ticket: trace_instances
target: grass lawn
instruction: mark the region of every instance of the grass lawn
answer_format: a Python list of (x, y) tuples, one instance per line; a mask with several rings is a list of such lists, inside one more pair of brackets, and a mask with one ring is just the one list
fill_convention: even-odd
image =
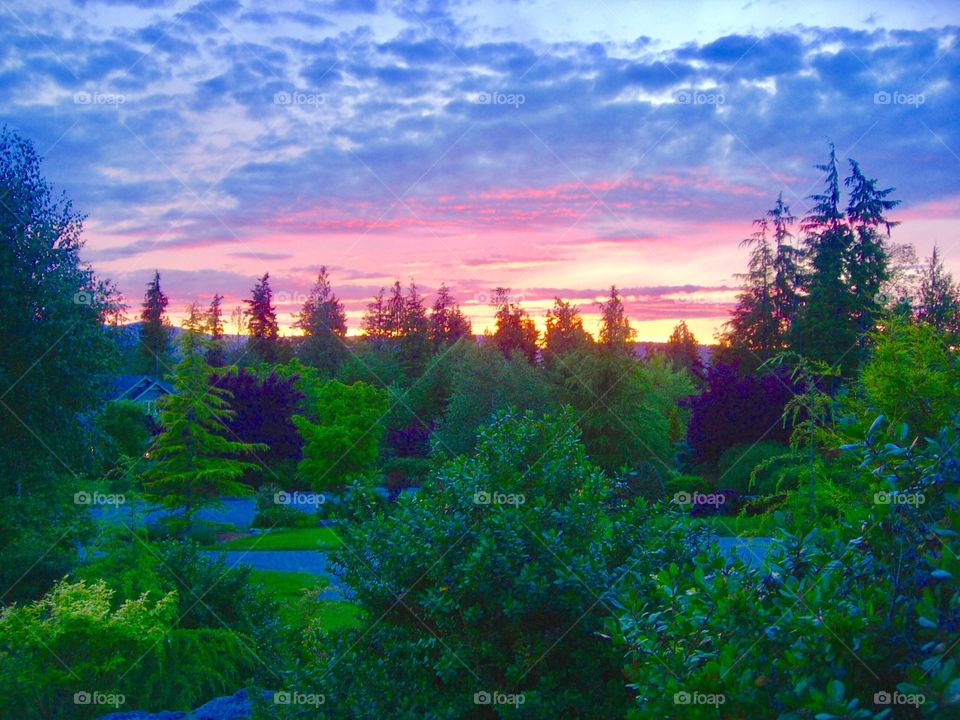
[(316, 620), (322, 628), (329, 630), (359, 625), (362, 617), (362, 612), (359, 607), (346, 601), (330, 600), (316, 600), (309, 597), (304, 593), (305, 589), (321, 589), (325, 583), (324, 579), (308, 573), (302, 573), (262, 570), (253, 570), (251, 576), (253, 581), (263, 584), (271, 596), (281, 604), (280, 617), (284, 623), (296, 627), (304, 627), (309, 620)]
[(261, 535), (238, 538), (215, 545), (216, 550), (270, 550), (274, 551), (293, 550), (329, 550), (337, 548), (341, 543), (334, 530), (328, 527), (320, 528), (286, 529), (276, 529)]

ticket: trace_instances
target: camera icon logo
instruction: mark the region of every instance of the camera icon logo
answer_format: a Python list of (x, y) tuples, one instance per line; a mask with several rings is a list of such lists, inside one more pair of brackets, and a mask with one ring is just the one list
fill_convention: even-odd
[(892, 98), (890, 93), (886, 91), (879, 91), (874, 94), (874, 103), (878, 105), (890, 105)]
[(289, 505), (291, 502), (291, 497), (289, 493), (285, 491), (281, 491), (274, 494), (274, 503), (280, 505)]
[(79, 291), (73, 295), (73, 300), (74, 304), (85, 305), (92, 305), (94, 301), (94, 295), (89, 291)]
[(281, 91), (274, 94), (274, 104), (279, 105), (287, 105), (291, 104), (292, 98), (291, 93), (285, 91)]
[(891, 501), (891, 497), (890, 493), (881, 491), (874, 494), (874, 503), (878, 505), (889, 505)]
[(892, 701), (892, 697), (890, 693), (886, 691), (880, 691), (875, 693), (873, 699), (875, 704), (880, 705), (889, 705)]
[(292, 700), (292, 694), (288, 691), (278, 691), (274, 693), (273, 700), (274, 704), (281, 705), (287, 705), (291, 704)]
[(73, 696), (73, 700), (74, 704), (81, 705), (89, 705), (92, 701), (92, 697), (90, 693), (86, 691), (78, 691)]
[(492, 696), (490, 692), (484, 691), (479, 691), (474, 694), (473, 700), (476, 705), (490, 705), (492, 702)]
[(87, 505), (91, 504), (92, 500), (91, 494), (86, 491), (81, 491), (74, 494), (73, 498), (74, 500), (74, 504), (81, 505)]
[(484, 490), (475, 492), (473, 496), (473, 502), (478, 505), (488, 505), (492, 502), (492, 497), (489, 492)]
[(693, 499), (690, 493), (684, 492), (677, 492), (673, 498), (673, 502), (676, 504), (684, 505), (692, 503)]
[(691, 700), (691, 696), (689, 692), (681, 691), (674, 694), (673, 698), (674, 704), (681, 705), (686, 705), (690, 704)]

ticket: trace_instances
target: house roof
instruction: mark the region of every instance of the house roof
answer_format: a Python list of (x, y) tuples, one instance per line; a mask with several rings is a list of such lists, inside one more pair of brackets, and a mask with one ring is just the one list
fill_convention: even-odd
[(136, 401), (151, 389), (156, 388), (163, 394), (174, 394), (174, 387), (168, 382), (146, 375), (134, 375), (121, 375), (115, 376), (112, 382), (111, 400), (129, 400)]

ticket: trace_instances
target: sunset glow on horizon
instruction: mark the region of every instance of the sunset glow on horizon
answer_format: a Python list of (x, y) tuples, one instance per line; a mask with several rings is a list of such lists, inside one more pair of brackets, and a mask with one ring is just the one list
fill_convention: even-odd
[(684, 319), (701, 342), (711, 343), (735, 301), (748, 250), (738, 245), (782, 192), (795, 215), (803, 216), (819, 187), (829, 138), (845, 166), (851, 156), (883, 187), (896, 187), (895, 243), (912, 243), (922, 259), (937, 243), (949, 269), (960, 270), (960, 164), (958, 10), (941, 1), (908, 10), (893, 2), (880, 2), (871, 14), (853, 3), (811, 2), (800, 26), (773, 0), (738, 7), (694, 2), (682, 12), (667, 2), (620, 3), (588, 12), (575, 3), (417, 2), (388, 6), (369, 0), (311, 3), (286, 0), (263, 10), (234, 0), (77, 1), (73, 3), (40, 2), (17, 10), (4, 28), (3, 121), (32, 138), (51, 180), (87, 215), (85, 260), (118, 284), (135, 322), (146, 282), (157, 269), (176, 324), (189, 304), (223, 293), (225, 314), (243, 303), (258, 276), (268, 271), (284, 335), (323, 264), (345, 305), (351, 334), (357, 333), (365, 306), (382, 287), (415, 281), (429, 306), (440, 283), (446, 283), (479, 333), (492, 328), (491, 291), (508, 286), (541, 327), (554, 296), (580, 305), (588, 330), (596, 332), (597, 305), (616, 284), (640, 341), (661, 341)]

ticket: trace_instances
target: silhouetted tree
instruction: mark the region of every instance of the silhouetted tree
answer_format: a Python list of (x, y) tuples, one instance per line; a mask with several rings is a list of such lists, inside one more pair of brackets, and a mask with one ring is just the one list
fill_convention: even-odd
[(601, 324), (599, 332), (598, 343), (603, 349), (631, 353), (631, 345), (637, 333), (630, 325), (623, 303), (616, 286), (611, 286), (610, 297), (606, 302), (600, 304), (601, 314)]
[(206, 318), (206, 330), (210, 336), (210, 341), (207, 353), (207, 361), (210, 366), (216, 368), (223, 367), (226, 363), (226, 345), (224, 337), (224, 326), (222, 318), (222, 307), (223, 295), (215, 294), (208, 308)]
[(583, 322), (580, 314), (579, 307), (556, 297), (552, 308), (548, 310), (546, 317), (545, 348), (546, 352), (551, 355), (560, 355), (564, 353), (589, 347), (593, 343), (593, 339), (583, 327)]
[(279, 348), (279, 330), (275, 308), (272, 303), (273, 294), (269, 284), (269, 273), (265, 273), (262, 277), (258, 279), (253, 289), (251, 298), (244, 300), (248, 307), (245, 313), (249, 335), (250, 349), (252, 354), (265, 362), (272, 363), (277, 361)]
[(665, 350), (665, 354), (675, 368), (682, 368), (699, 375), (703, 368), (700, 356), (698, 343), (694, 335), (689, 329), (685, 321), (681, 320), (674, 328), (668, 340)]
[(538, 351), (537, 345), (539, 334), (532, 319), (517, 303), (511, 301), (509, 288), (500, 287), (495, 290), (494, 303), (497, 309), (495, 317), (496, 321), (496, 329), (493, 336), (498, 348), (508, 359), (513, 352), (517, 351), (523, 354), (531, 364), (536, 362)]
[(942, 331), (956, 335), (960, 332), (960, 291), (951, 274), (945, 270), (937, 247), (935, 246), (922, 274), (918, 300), (917, 315), (918, 319)]
[(429, 323), (423, 299), (413, 281), (411, 281), (406, 295), (403, 299), (403, 312), (401, 317), (399, 341), (398, 346), (400, 363), (408, 377), (419, 377), (432, 351), (429, 335)]
[(159, 272), (155, 270), (155, 276), (147, 285), (141, 313), (140, 338), (140, 348), (144, 363), (144, 368), (153, 373), (155, 377), (159, 377), (161, 363), (169, 354), (170, 336), (171, 332), (169, 321), (166, 316), (166, 308), (169, 301), (160, 286), (160, 277)]
[(387, 305), (385, 298), (385, 291), (382, 287), (379, 292), (368, 305), (367, 310), (362, 320), (361, 326), (367, 339), (380, 345), (389, 335)]
[(304, 337), (298, 353), (303, 362), (322, 371), (326, 376), (331, 377), (335, 374), (346, 353), (345, 339), (347, 331), (346, 317), (343, 304), (333, 292), (325, 265), (320, 270), (317, 278), (293, 326), (303, 331)]
[(470, 335), (472, 331), (471, 323), (451, 296), (445, 284), (441, 284), (430, 315), (429, 324), (429, 337), (435, 346), (454, 343), (462, 337)]

